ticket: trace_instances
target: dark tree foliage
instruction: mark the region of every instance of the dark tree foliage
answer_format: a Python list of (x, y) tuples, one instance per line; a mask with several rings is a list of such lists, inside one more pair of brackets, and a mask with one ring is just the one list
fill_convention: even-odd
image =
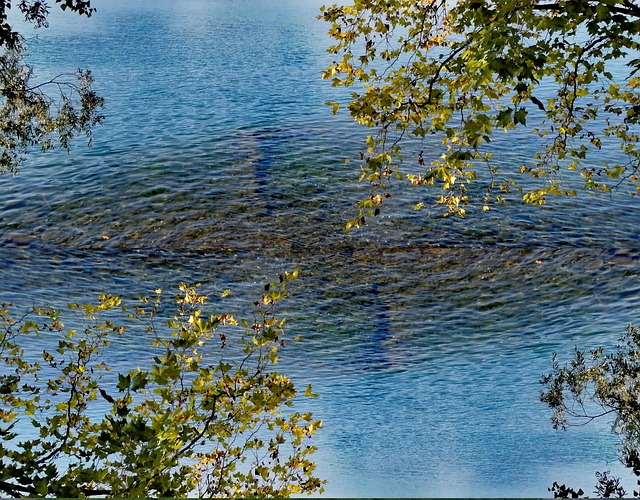
[[(0, 1), (0, 172), (15, 173), (24, 161), (30, 147), (36, 146), (45, 151), (60, 147), (68, 150), (71, 139), (79, 135), (86, 135), (88, 143), (91, 143), (93, 127), (101, 122), (104, 118), (100, 111), (105, 102), (92, 89), (93, 80), (90, 70), (78, 70), (72, 80), (66, 75), (61, 75), (46, 81), (35, 82), (33, 68), (25, 62), (25, 40), (9, 22), (8, 13), (12, 6), (11, 0)], [(48, 28), (49, 4), (44, 1), (22, 0), (14, 5), (24, 17), (25, 21), (39, 28)], [(55, 0), (61, 9), (70, 11), (89, 17), (95, 10), (87, 0)]]
[[(26, 21), (34, 24), (38, 27), (48, 27), (47, 17), (50, 11), (49, 4), (45, 1), (29, 0), (22, 0), (19, 2), (14, 2)], [(21, 35), (8, 23), (8, 11), (12, 8), (12, 4), (11, 0), (0, 0), (0, 46), (15, 49), (21, 42)], [(55, 0), (62, 10), (69, 10), (88, 17), (97, 9), (91, 7), (90, 1), (80, 0)]]
[[(573, 359), (564, 365), (560, 364), (554, 354), (552, 365), (552, 372), (543, 376), (541, 382), (545, 387), (541, 394), (541, 401), (547, 404), (553, 411), (552, 420), (554, 428), (565, 430), (572, 426), (583, 425), (598, 419), (610, 419), (612, 423), (612, 430), (619, 438), (619, 458), (622, 463), (640, 477), (640, 327), (629, 325), (620, 339), (615, 352), (606, 354), (602, 347), (586, 352), (576, 349)], [(595, 492), (600, 497), (624, 497), (626, 493), (618, 478), (611, 477), (608, 472), (596, 473), (598, 482)], [(569, 496), (574, 490), (555, 482), (551, 490), (555, 496)], [(638, 491), (633, 491), (634, 496), (638, 496)]]
[(554, 482), (552, 486), (547, 490), (553, 493), (553, 498), (580, 498), (584, 493), (583, 489), (576, 490), (563, 484), (561, 484)]

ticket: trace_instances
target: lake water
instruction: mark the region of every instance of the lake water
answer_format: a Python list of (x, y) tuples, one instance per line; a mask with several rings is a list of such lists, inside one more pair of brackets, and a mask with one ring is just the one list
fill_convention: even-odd
[[(627, 323), (638, 319), (640, 244), (637, 202), (623, 194), (554, 200), (544, 209), (513, 205), (460, 220), (411, 210), (417, 191), (398, 192), (380, 218), (360, 231), (341, 231), (367, 186), (356, 185), (357, 167), (340, 163), (343, 158), (359, 154), (366, 132), (344, 115), (333, 117), (324, 102), (342, 97), (319, 74), (328, 62), (326, 26), (315, 19), (321, 2), (314, 0), (100, 0), (97, 13), (89, 20), (54, 12), (49, 30), (29, 31), (30, 58), (41, 77), (84, 67), (93, 69), (97, 88), (107, 101), (105, 124), (97, 130), (93, 149), (76, 145), (71, 151), (32, 155), (17, 177), (0, 176), (1, 299), (24, 305), (90, 300), (104, 290), (135, 298), (159, 287), (169, 289), (182, 281), (202, 283), (206, 290), (233, 289), (232, 308), (251, 303), (266, 282), (299, 265), (302, 277), (290, 286), (291, 297), (283, 306), (291, 333), (304, 339), (284, 352), (282, 368), (301, 388), (310, 382), (321, 397), (304, 405), (325, 422), (317, 437), (319, 474), (328, 480), (326, 494), (336, 496), (548, 496), (547, 487), (555, 480), (590, 489), (597, 469), (619, 472), (614, 441), (605, 423), (562, 432), (552, 430), (547, 409), (538, 401), (540, 375), (548, 370), (553, 350), (568, 358), (574, 346), (613, 345)], [(135, 363), (139, 339), (126, 336), (114, 346), (113, 363), (122, 370)], [(526, 136), (511, 136), (508, 146), (497, 151), (501, 162), (532, 155)]]

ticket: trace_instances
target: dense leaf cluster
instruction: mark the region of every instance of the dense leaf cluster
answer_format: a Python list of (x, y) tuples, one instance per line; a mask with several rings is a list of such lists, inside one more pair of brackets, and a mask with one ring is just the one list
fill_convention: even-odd
[[(629, 324), (614, 353), (606, 353), (602, 347), (587, 352), (576, 349), (573, 359), (564, 365), (560, 364), (554, 355), (552, 372), (543, 376), (540, 382), (546, 387), (541, 394), (541, 400), (553, 410), (552, 422), (555, 428), (566, 429), (571, 426), (583, 425), (597, 419), (607, 418), (611, 421), (613, 432), (620, 438), (619, 455), (621, 462), (640, 478), (640, 328)], [(605, 472), (597, 474), (598, 482), (596, 493), (603, 497), (617, 496), (622, 498), (626, 493), (618, 479)], [(574, 490), (555, 484), (553, 492), (559, 496), (565, 496), (570, 491), (578, 493)], [(638, 496), (638, 491), (634, 491), (634, 496)]]
[[(58, 147), (68, 149), (72, 138), (85, 134), (90, 145), (92, 137), (92, 129), (104, 119), (100, 111), (105, 101), (92, 90), (93, 79), (90, 70), (78, 70), (75, 75), (60, 75), (47, 81), (34, 82), (33, 69), (24, 61), (25, 45), (22, 35), (8, 23), (8, 12), (12, 5), (10, 0), (2, 0), (0, 4), (0, 173), (5, 172), (15, 173), (24, 161), (29, 148), (35, 146), (44, 152)], [(46, 1), (22, 0), (16, 5), (26, 21), (38, 27), (48, 27), (49, 6)], [(89, 17), (95, 10), (87, 0), (55, 0), (60, 7)]]
[[(335, 85), (354, 88), (347, 106), (356, 121), (379, 131), (368, 139), (367, 152), (361, 159), (362, 179), (371, 184), (371, 195), (360, 203), (360, 214), (348, 226), (359, 226), (368, 215), (378, 214), (394, 177), (436, 191), (417, 209), (427, 204), (445, 205), (447, 213), (463, 214), (473, 203), (468, 186), (481, 178), (483, 187), (477, 205), (488, 211), (492, 203), (504, 201), (506, 194), (519, 189), (524, 201), (539, 205), (552, 194), (575, 195), (577, 186), (606, 191), (625, 179), (639, 180), (638, 120), (640, 116), (640, 80), (635, 74), (640, 65), (637, 53), (640, 28), (640, 7), (632, 0), (457, 0), (355, 0), (352, 5), (323, 7), (321, 17), (331, 25), (329, 33), (336, 43), (328, 49), (335, 59), (323, 74)], [(499, 132), (523, 127), (535, 120), (534, 139), (540, 149), (534, 161), (515, 164), (496, 162), (490, 144)], [(399, 142), (407, 136), (421, 140), (433, 136), (441, 138), (441, 148), (411, 156), (417, 160), (402, 163)], [(528, 173), (534, 180), (521, 187), (519, 175)], [(577, 182), (562, 182), (561, 171), (577, 171), (567, 177)], [(614, 155), (601, 155), (603, 148), (618, 152)], [(330, 103), (336, 112), (343, 103)]]
[[(97, 305), (71, 304), (70, 308), (83, 313), (83, 327), (65, 330), (58, 312), (38, 308), (18, 319), (12, 316), (7, 306), (0, 309), (0, 492), (4, 496), (53, 497), (104, 496), (129, 497), (224, 496), (269, 497), (322, 491), (323, 481), (314, 476), (315, 465), (309, 458), (316, 448), (308, 442), (321, 425), (310, 413), (298, 413), (289, 408), (298, 395), (291, 380), (273, 369), (285, 340), (282, 320), (275, 315), (275, 304), (286, 296), (285, 284), (298, 273), (287, 273), (258, 300), (253, 319), (239, 323), (229, 314), (204, 315), (202, 309), (208, 299), (195, 288), (182, 285), (175, 302), (178, 311), (167, 322), (167, 329), (156, 326), (168, 315), (160, 289), (152, 300), (146, 300), (129, 314), (129, 321), (142, 329), (137, 333), (108, 319), (125, 310), (117, 297), (104, 295)], [(112, 338), (131, 335), (151, 337), (152, 362), (115, 376), (110, 373), (107, 355)], [(55, 349), (41, 349), (37, 357), (29, 338), (45, 334), (58, 340)], [(314, 397), (309, 386), (304, 395)]]

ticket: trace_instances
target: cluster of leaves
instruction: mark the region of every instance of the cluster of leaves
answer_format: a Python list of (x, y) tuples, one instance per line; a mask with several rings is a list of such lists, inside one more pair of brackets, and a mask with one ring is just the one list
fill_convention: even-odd
[[(61, 75), (46, 81), (34, 82), (33, 68), (25, 62), (25, 43), (23, 38), (8, 22), (8, 11), (11, 7), (10, 0), (0, 0), (0, 91), (0, 172), (16, 173), (23, 162), (30, 147), (36, 146), (45, 151), (60, 147), (68, 150), (72, 138), (85, 134), (90, 145), (92, 140), (92, 129), (103, 121), (102, 108), (105, 101), (92, 90), (93, 78), (90, 71), (79, 69), (75, 75)], [(26, 21), (32, 23), (37, 27), (47, 27), (49, 8), (46, 2), (21, 0), (17, 6)], [(89, 16), (95, 11), (88, 0), (56, 0), (62, 9)]]
[[(596, 472), (597, 482), (594, 491), (598, 498), (622, 498), (628, 496), (621, 483), (620, 479), (609, 475), (611, 472)], [(547, 490), (553, 493), (553, 498), (582, 498), (585, 493), (581, 488), (577, 490), (564, 484), (560, 484), (555, 481), (552, 486)], [(634, 497), (639, 495), (634, 490)]]
[[(361, 179), (371, 183), (370, 196), (359, 203), (360, 213), (347, 226), (357, 226), (379, 212), (394, 177), (421, 186), (439, 185), (430, 203), (446, 206), (446, 213), (464, 214), (470, 203), (469, 183), (482, 177), (481, 207), (487, 211), (492, 203), (504, 201), (506, 194), (517, 188), (527, 203), (542, 204), (548, 195), (575, 195), (575, 189), (563, 182), (559, 174), (566, 169), (578, 171), (579, 187), (606, 191), (624, 179), (639, 180), (637, 173), (640, 162), (637, 127), (640, 116), (640, 79), (634, 75), (640, 65), (640, 59), (628, 61), (626, 74), (611, 74), (612, 61), (623, 67), (624, 57), (637, 51), (640, 25), (640, 7), (632, 0), (477, 0), (354, 0), (352, 5), (323, 7), (321, 17), (331, 25), (329, 33), (336, 43), (328, 49), (335, 59), (322, 75), (335, 86), (355, 87), (347, 106), (355, 121), (378, 130), (368, 138), (366, 154), (361, 154)], [(540, 149), (532, 164), (497, 165), (488, 146), (496, 132), (525, 126), (533, 108), (540, 124), (534, 129)], [(443, 142), (429, 163), (420, 152), (410, 165), (403, 165), (399, 144), (403, 137), (417, 136), (420, 141), (433, 134)], [(622, 160), (595, 166), (586, 159), (604, 147), (616, 147)], [(518, 183), (518, 175), (527, 173), (538, 182)], [(538, 98), (541, 83), (551, 90)], [(342, 104), (333, 102), (334, 114)]]
[[(148, 368), (139, 367), (116, 377), (110, 372), (106, 355), (112, 336), (136, 334), (106, 318), (125, 310), (117, 296), (102, 295), (97, 305), (69, 305), (83, 314), (83, 329), (64, 329), (57, 311), (37, 309), (15, 320), (6, 306), (0, 310), (0, 424), (0, 492), (12, 497), (145, 496), (285, 496), (322, 491), (324, 482), (313, 475), (315, 466), (309, 456), (316, 450), (308, 441), (322, 424), (309, 413), (298, 413), (289, 408), (298, 394), (289, 378), (273, 370), (284, 342), (283, 320), (275, 315), (275, 304), (286, 296), (285, 284), (298, 273), (286, 273), (260, 297), (252, 320), (239, 323), (228, 314), (203, 315), (202, 308), (208, 299), (195, 288), (182, 285), (176, 300), (177, 312), (168, 322), (168, 336), (154, 326), (165, 313), (166, 300), (159, 289), (153, 300), (145, 300), (128, 315), (131, 322), (152, 338), (153, 360)], [(25, 354), (25, 342), (45, 332), (59, 337), (55, 351), (42, 350), (40, 359)], [(314, 397), (309, 386), (304, 396)]]
[[(546, 387), (541, 394), (541, 400), (553, 410), (552, 421), (554, 428), (566, 429), (571, 426), (583, 425), (597, 419), (608, 418), (612, 420), (612, 430), (619, 438), (619, 457), (622, 463), (640, 477), (640, 328), (629, 324), (614, 353), (605, 353), (602, 348), (593, 349), (589, 353), (576, 349), (573, 360), (562, 366), (554, 355), (551, 373), (544, 375), (540, 382)], [(622, 497), (627, 495), (618, 478), (612, 477), (605, 472), (597, 474), (598, 482), (596, 493), (603, 497), (617, 496)], [(552, 491), (560, 497), (572, 492), (578, 496), (582, 494), (582, 490), (577, 491), (555, 483)], [(633, 491), (635, 497), (640, 495), (639, 491)]]
[[(26, 22), (34, 24), (37, 27), (48, 27), (48, 23), (47, 19), (50, 12), (49, 6), (46, 0), (19, 0), (17, 7)], [(15, 48), (21, 43), (22, 39), (21, 35), (8, 23), (8, 13), (12, 6), (11, 0), (0, 0), (0, 47), (11, 48)], [(97, 10), (91, 4), (91, 0), (54, 0), (62, 10), (67, 10), (89, 17)]]

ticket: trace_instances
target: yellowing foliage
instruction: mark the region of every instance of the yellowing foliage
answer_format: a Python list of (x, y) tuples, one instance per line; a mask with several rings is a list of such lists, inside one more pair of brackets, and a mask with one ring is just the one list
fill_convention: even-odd
[[(229, 314), (205, 314), (203, 308), (209, 300), (197, 288), (181, 284), (173, 305), (177, 311), (164, 330), (156, 327), (167, 314), (167, 301), (160, 291), (129, 314), (127, 329), (103, 317), (122, 312), (120, 299), (110, 295), (101, 296), (97, 305), (70, 305), (72, 309), (82, 312), (86, 326), (81, 330), (65, 329), (56, 311), (37, 309), (14, 321), (11, 306), (0, 308), (0, 475), (0, 492), (5, 496), (53, 496), (177, 497), (188, 496), (215, 497), (287, 497), (294, 494), (322, 492), (324, 482), (314, 475), (315, 465), (310, 458), (316, 448), (309, 441), (322, 424), (309, 413), (297, 413), (290, 408), (295, 397), (315, 397), (309, 386), (300, 396), (288, 376), (273, 370), (279, 352), (285, 344), (284, 320), (275, 316), (275, 305), (286, 296), (286, 284), (297, 276), (297, 272), (283, 274), (278, 282), (267, 286), (251, 322), (243, 321), (243, 329)], [(152, 341), (153, 361), (126, 373), (106, 376), (110, 368), (106, 361), (111, 338), (134, 333), (138, 325)], [(57, 348), (43, 352), (39, 362), (22, 346), (25, 338), (43, 333), (58, 337)], [(96, 412), (107, 410), (96, 419)]]
[[(494, 202), (504, 201), (510, 187), (516, 187), (526, 203), (543, 204), (547, 195), (576, 193), (576, 189), (560, 185), (561, 170), (577, 170), (583, 175), (569, 177), (582, 188), (606, 191), (627, 180), (636, 182), (640, 158), (638, 131), (640, 111), (638, 40), (640, 8), (634, 0), (455, 0), (354, 0), (352, 4), (323, 7), (320, 17), (330, 24), (329, 34), (335, 43), (327, 50), (335, 59), (322, 76), (336, 86), (354, 87), (347, 108), (357, 122), (378, 130), (366, 140), (367, 155), (361, 155), (361, 178), (370, 184), (372, 193), (389, 196), (393, 178), (408, 179), (410, 184), (422, 186), (431, 201), (420, 205), (444, 204), (450, 213), (463, 215), (474, 198), (469, 191), (469, 183), (483, 182), (478, 205), (487, 211)], [(540, 149), (528, 166), (495, 163), (490, 144), (497, 131), (509, 133), (514, 129), (523, 129), (532, 116), (540, 125), (532, 129), (533, 141)], [(442, 137), (443, 148), (438, 150), (429, 142), (431, 162), (425, 162), (422, 151), (412, 162), (402, 161), (399, 154), (401, 141), (408, 136), (424, 139), (433, 135)], [(359, 204), (359, 215), (346, 226), (356, 227), (381, 210), (365, 202)], [(597, 153), (606, 148), (615, 148), (615, 159), (605, 163)], [(519, 183), (513, 179), (527, 173), (534, 181)], [(539, 86), (543, 81), (547, 90), (543, 96)], [(340, 106), (331, 102), (335, 113)]]

